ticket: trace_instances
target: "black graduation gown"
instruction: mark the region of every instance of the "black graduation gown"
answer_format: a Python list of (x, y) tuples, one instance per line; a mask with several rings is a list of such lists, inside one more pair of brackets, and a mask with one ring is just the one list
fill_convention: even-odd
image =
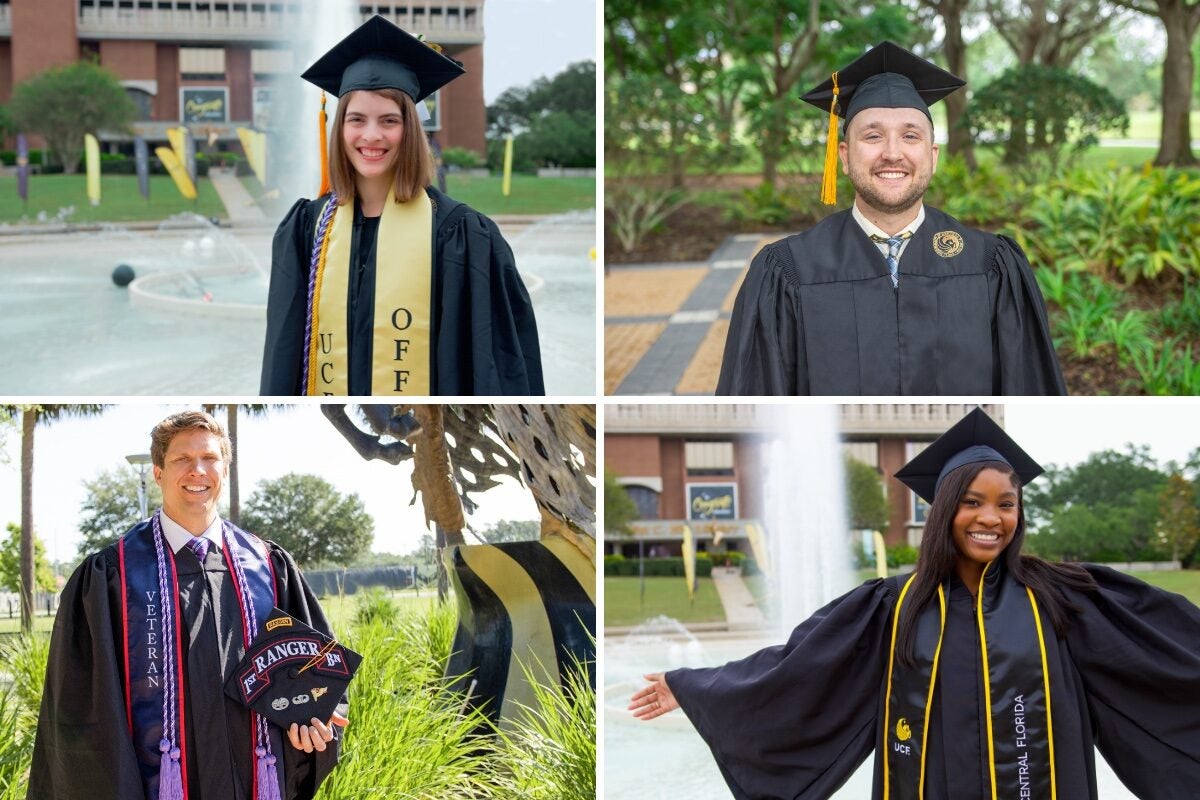
[[(847, 210), (831, 215), (809, 230), (765, 246), (753, 260), (736, 300), (725, 347), (717, 395), (1034, 395), (1067, 394), (1049, 331), (1044, 301), (1024, 254), (1012, 239), (967, 228), (937, 209), (926, 207), (926, 218), (907, 245), (899, 262), (899, 287), (893, 288), (885, 258)], [(936, 234), (957, 233), (963, 249), (956, 255), (942, 258), (933, 247)]]
[[(429, 186), (426, 190), (434, 204), (433, 274), (431, 303), (433, 356), (431, 383), (432, 395), (541, 395), (545, 394), (536, 324), (531, 301), (515, 265), (512, 251), (491, 219)], [(309, 270), (316, 225), (327, 196), (313, 200), (299, 199), (281, 222), (274, 237), (267, 314), (267, 328), (260, 390), (262, 395), (300, 395)], [(350, 263), (360, 265), (351, 277), (348, 295), (350, 396), (369, 395), (374, 321), (375, 235), (377, 224), (366, 223), (356, 203)]]
[[(673, 670), (665, 676), (680, 705), (708, 744), (735, 798), (824, 800), (837, 790), (876, 747), (880, 739), (892, 614), (902, 578), (871, 581), (827, 605), (794, 630), (788, 642), (718, 668)], [(1200, 795), (1200, 609), (1184, 599), (1107, 568), (1087, 565), (1100, 587), (1098, 595), (1070, 594), (1080, 609), (1064, 639), (1047, 636), (1058, 796), (1062, 800), (1097, 800), (1093, 742), (1128, 788), (1144, 800), (1192, 800)], [(980, 649), (971, 594), (953, 578), (927, 745), (926, 800), (990, 800), (985, 713), (979, 674)], [(882, 799), (882, 762), (876, 757), (873, 799)]]
[[(27, 800), (61, 800), (79, 798), (99, 800), (137, 800), (145, 797), (135, 751), (129, 736), (124, 696), (121, 615), (122, 590), (115, 544), (84, 560), (65, 586), (55, 622), (33, 756)], [(183, 547), (175, 556), (183, 623), (180, 629), (187, 687), (185, 706), (189, 800), (251, 800), (252, 745), (249, 712), (224, 692), (224, 684), (243, 654), (240, 612), (231, 577), (218, 549), (210, 546), (203, 569), (191, 549)], [(269, 725), (273, 752), (284, 770), (285, 800), (309, 800), (337, 762), (340, 734), (335, 728), (335, 738), (324, 753), (305, 754), (291, 745), (278, 727)], [(289, 554), (268, 541), (276, 579), (279, 608), (321, 632), (332, 635), (327, 620)]]

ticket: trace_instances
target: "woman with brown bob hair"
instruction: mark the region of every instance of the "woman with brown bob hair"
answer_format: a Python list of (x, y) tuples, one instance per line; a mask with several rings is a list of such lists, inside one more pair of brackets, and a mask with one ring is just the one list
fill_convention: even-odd
[(310, 67), (302, 77), (339, 97), (328, 153), (328, 182), (316, 200), (301, 199), (293, 206), (275, 233), (261, 389), (263, 395), (544, 395), (538, 336), (532, 306), (508, 245), (492, 220), (433, 188), (433, 162), (418, 110), (426, 97), (464, 72), (460, 64), (377, 15), (361, 26)]
[(979, 408), (974, 410), (894, 475), (930, 504), (915, 573), (871, 581), (827, 605), (794, 630), (788, 642), (718, 668), (677, 670), (644, 676), (651, 684), (633, 695), (629, 709), (646, 721), (681, 707), (708, 744), (735, 798), (824, 800), (832, 795), (874, 750), (873, 800), (1097, 800), (1096, 747), (1135, 797), (1156, 800), (1194, 798), (1200, 783), (1200, 610), (1188, 601), (1103, 566), (1049, 563), (1021, 552), (1026, 530), (1021, 489), (1043, 470)]

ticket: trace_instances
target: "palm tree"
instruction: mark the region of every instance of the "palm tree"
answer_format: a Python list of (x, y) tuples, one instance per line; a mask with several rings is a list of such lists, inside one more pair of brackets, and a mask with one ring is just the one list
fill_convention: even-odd
[(280, 407), (260, 404), (234, 404), (230, 405), (214, 404), (205, 404), (201, 407), (209, 414), (214, 414), (220, 408), (225, 407), (227, 420), (226, 431), (232, 445), (232, 456), (229, 466), (229, 503), (228, 520), (236, 525), (240, 525), (240, 502), (238, 456), (239, 451), (237, 439), (239, 408), (251, 416), (265, 416), (271, 408)]
[(48, 424), (65, 417), (83, 417), (97, 415), (103, 412), (107, 406), (95, 404), (74, 404), (70, 405), (27, 405), (5, 406), (4, 410), (10, 414), (21, 413), (22, 424), (21, 475), (21, 583), (20, 587), (22, 620), (22, 631), (32, 631), (33, 615), (33, 591), (35, 570), (34, 545), (33, 496), (34, 435), (38, 423)]

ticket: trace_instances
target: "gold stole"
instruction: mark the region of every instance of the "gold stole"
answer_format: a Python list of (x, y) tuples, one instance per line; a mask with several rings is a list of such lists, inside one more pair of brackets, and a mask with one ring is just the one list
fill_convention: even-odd
[[(397, 394), (430, 395), (432, 355), (431, 338), (432, 231), (433, 211), (429, 196), (423, 191), (406, 203), (397, 204), (390, 189), (379, 224), (375, 255), (374, 320), (372, 350), (371, 395)], [(349, 366), (347, 305), (354, 214), (335, 211), (321, 248), (314, 290), (312, 335), (306, 394), (347, 395)]]

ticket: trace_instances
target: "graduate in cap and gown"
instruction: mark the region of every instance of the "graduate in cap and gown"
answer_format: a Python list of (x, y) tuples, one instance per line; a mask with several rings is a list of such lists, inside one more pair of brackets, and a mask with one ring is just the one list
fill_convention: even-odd
[[(301, 77), (339, 98), (328, 154), (328, 173), (316, 200), (299, 199), (274, 234), (261, 391), (265, 395), (544, 395), (539, 343), (532, 305), (507, 243), (492, 220), (432, 187), (433, 162), (418, 112), (427, 96), (465, 72), (459, 63), (377, 15), (362, 25), (311, 66)], [(324, 143), (324, 108), (320, 126)]]
[(277, 545), (241, 530), (218, 516), (216, 506), (228, 468), (230, 443), (219, 423), (203, 412), (191, 411), (170, 416), (153, 429), (151, 453), (155, 478), (163, 490), (163, 507), (111, 545), (85, 559), (65, 585), (55, 621), (29, 779), (27, 800), (309, 800), (338, 761), (340, 727), (347, 725), (347, 707), (341, 704), (329, 720), (312, 718), (309, 724), (278, 728), (227, 695), (224, 686), (274, 607), (330, 637), (329, 623), (290, 555)]
[(874, 751), (873, 800), (1098, 800), (1093, 748), (1098, 748), (1123, 783), (1142, 800), (1187, 800), (1200, 794), (1200, 609), (1185, 599), (1103, 566), (1047, 562), (1021, 553), (1026, 530), (1021, 488), (1043, 470), (983, 412), (976, 408), (895, 474), (930, 504), (915, 573), (866, 583), (824, 607), (794, 630), (788, 642), (716, 668), (678, 670), (646, 676), (651, 684), (633, 695), (630, 707), (639, 718), (652, 719), (680, 706), (709, 746), (735, 798), (823, 800), (831, 796)]
[[(830, 115), (822, 201), (836, 204), (836, 160), (856, 188), (852, 208), (832, 214), (807, 231), (767, 245), (755, 256), (738, 294), (729, 327), (717, 390), (717, 395), (1065, 395), (1066, 389), (1048, 328), (1045, 305), (1029, 264), (1018, 245), (1008, 237), (971, 229), (921, 201), (938, 162), (929, 106), (965, 85), (962, 80), (890, 42), (881, 43), (802, 97)], [(838, 144), (837, 118), (841, 116), (844, 141)]]

